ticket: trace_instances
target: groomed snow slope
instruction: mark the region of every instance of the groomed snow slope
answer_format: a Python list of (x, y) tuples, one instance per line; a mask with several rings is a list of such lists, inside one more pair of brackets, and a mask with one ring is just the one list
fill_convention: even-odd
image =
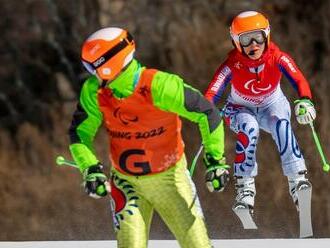
[[(248, 239), (242, 239), (238, 240), (213, 240), (212, 242), (215, 248), (323, 248), (330, 247), (330, 239)], [(39, 242), (0, 242), (0, 248), (116, 248), (116, 241), (50, 241), (48, 242), (44, 241)], [(150, 240), (148, 248), (180, 248), (176, 241), (168, 240), (160, 241), (162, 240)]]

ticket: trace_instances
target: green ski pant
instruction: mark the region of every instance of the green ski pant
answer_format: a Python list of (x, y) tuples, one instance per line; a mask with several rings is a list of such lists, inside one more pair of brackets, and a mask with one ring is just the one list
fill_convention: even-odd
[(122, 209), (116, 213), (117, 218), (120, 224), (120, 228), (117, 232), (118, 248), (146, 248), (148, 243), (150, 226), (154, 209), (159, 214), (162, 219), (176, 238), (182, 248), (210, 248), (211, 244), (207, 232), (202, 211), (200, 205), (196, 192), (195, 186), (190, 177), (185, 156), (183, 155), (177, 164), (166, 171), (154, 175), (136, 176), (128, 176), (120, 173), (113, 168), (113, 182), (118, 189), (124, 193), (126, 199), (125, 204), (121, 203)]

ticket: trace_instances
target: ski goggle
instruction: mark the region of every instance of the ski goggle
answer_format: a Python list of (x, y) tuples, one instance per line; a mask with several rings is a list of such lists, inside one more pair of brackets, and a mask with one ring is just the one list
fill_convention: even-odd
[(241, 34), (239, 37), (239, 43), (240, 43), (242, 47), (247, 47), (251, 45), (253, 41), (260, 45), (264, 43), (266, 40), (266, 36), (264, 32), (260, 30), (256, 31), (255, 31), (247, 33)]

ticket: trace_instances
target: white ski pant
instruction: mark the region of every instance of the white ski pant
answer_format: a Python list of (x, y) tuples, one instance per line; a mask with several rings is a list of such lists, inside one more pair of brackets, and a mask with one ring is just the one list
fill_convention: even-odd
[[(252, 177), (256, 177), (258, 168), (256, 160), (256, 151), (260, 129), (261, 129), (271, 134), (277, 145), (278, 151), (280, 155), (284, 175), (289, 176), (295, 176), (301, 171), (306, 170), (305, 162), (296, 140), (290, 123), (291, 111), (289, 103), (285, 96), (283, 95), (270, 105), (263, 107), (247, 107), (228, 102), (227, 103), (224, 110), (224, 114), (226, 122), (237, 135), (236, 151), (236, 155), (234, 163), (234, 172), (235, 176)], [(269, 152), (269, 150), (265, 148), (265, 152)]]

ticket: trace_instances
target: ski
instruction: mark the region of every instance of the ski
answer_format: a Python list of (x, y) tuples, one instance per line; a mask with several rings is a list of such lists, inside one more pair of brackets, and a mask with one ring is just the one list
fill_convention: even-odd
[(258, 229), (252, 217), (252, 213), (248, 206), (246, 204), (242, 203), (236, 203), (232, 208), (234, 212), (238, 217), (240, 220), (242, 224), (244, 229)]
[(299, 189), (300, 187), (303, 189), (298, 190), (297, 189), (298, 202), (299, 210), (300, 234), (300, 238), (310, 237), (313, 236), (312, 224), (311, 217), (311, 204), (312, 186), (309, 184), (308, 186), (304, 185), (305, 186), (304, 188), (301, 184), (296, 187)]

